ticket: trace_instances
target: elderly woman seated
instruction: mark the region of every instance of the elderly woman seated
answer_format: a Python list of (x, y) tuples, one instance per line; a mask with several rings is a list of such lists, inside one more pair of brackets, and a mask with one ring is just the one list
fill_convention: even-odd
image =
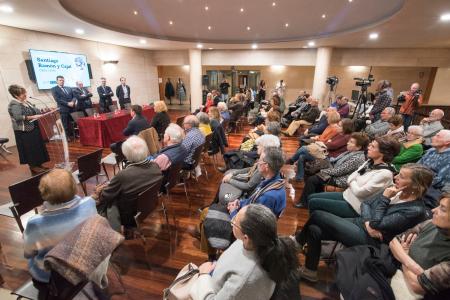
[(361, 204), (361, 216), (350, 218), (343, 218), (325, 211), (315, 210), (311, 215), (301, 231), (296, 233), (295, 237), (299, 250), (307, 244), (305, 267), (302, 271), (302, 278), (313, 282), (317, 281), (317, 272), (321, 251), (321, 240), (331, 240), (340, 242), (345, 246), (368, 245), (379, 247), (381, 243), (388, 243), (397, 235), (425, 220), (426, 210), (422, 198), (433, 179), (433, 172), (424, 166), (417, 164), (405, 164), (395, 178), (395, 185), (388, 187), (383, 193), (375, 196)]
[(298, 277), (299, 262), (295, 252), (295, 247), (288, 237), (277, 237), (277, 218), (269, 208), (259, 204), (250, 204), (239, 211), (231, 223), (233, 234), (236, 240), (220, 257), (217, 263), (207, 262), (199, 266), (200, 274), (190, 291), (190, 295), (193, 300), (220, 299), (257, 299), (261, 300), (278, 299), (300, 299)]
[(423, 145), (422, 147), (423, 139), (423, 128), (420, 126), (409, 126), (408, 131), (406, 137), (406, 141), (402, 145), (400, 152), (394, 159), (392, 163), (393, 163), (396, 169), (399, 170), (403, 164), (409, 163), (416, 162), (422, 157), (423, 153)]
[(219, 102), (217, 106), (218, 109), (220, 114), (221, 119), (221, 123), (224, 122), (229, 122), (231, 117), (230, 113), (227, 106), (225, 102)]
[(206, 136), (212, 133), (212, 130), (210, 124), (210, 120), (208, 114), (204, 112), (200, 112), (196, 114), (197, 119), (198, 117), (199, 123), (199, 130), (204, 134), (202, 135)]
[(391, 137), (397, 140), (401, 143), (405, 141), (406, 139), (406, 135), (404, 131), (403, 120), (402, 116), (400, 115), (395, 115), (388, 120), (389, 126), (389, 128), (388, 132), (382, 137)]
[(24, 241), (24, 255), (28, 260), (28, 265), (34, 284), (39, 290), (43, 292), (47, 289), (46, 285), (49, 281), (50, 273), (44, 269), (44, 258), (47, 253), (62, 240), (71, 231), (90, 217), (97, 214), (95, 201), (90, 197), (82, 198), (76, 195), (77, 187), (75, 182), (71, 173), (65, 170), (59, 169), (54, 169), (42, 177), (39, 186), (39, 190), (44, 201), (43, 205), (43, 209), (41, 213), (30, 218), (23, 235)]

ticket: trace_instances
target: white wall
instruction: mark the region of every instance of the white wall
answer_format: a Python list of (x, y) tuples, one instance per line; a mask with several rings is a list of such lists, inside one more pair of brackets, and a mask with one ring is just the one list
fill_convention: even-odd
[[(132, 102), (140, 104), (152, 102), (159, 99), (157, 67), (153, 62), (152, 53), (148, 51), (107, 44), (50, 34), (4, 26), (0, 26), (0, 120), (4, 126), (0, 126), (0, 137), (8, 137), (12, 142), (7, 145), (14, 145), (13, 132), (10, 123), (10, 119), (7, 109), (11, 97), (7, 91), (8, 85), (17, 84), (24, 86), (27, 90), (29, 95), (40, 98), (50, 106), (57, 106), (48, 90), (39, 91), (35, 83), (29, 80), (26, 67), (25, 60), (29, 58), (28, 50), (31, 48), (36, 49), (68, 52), (85, 54), (91, 66), (94, 79), (91, 80), (91, 89), (94, 95), (93, 101), (98, 103), (98, 96), (96, 92), (96, 87), (100, 82), (100, 77), (106, 77), (110, 86), (115, 90), (121, 76), (125, 76), (131, 88), (131, 94)], [(104, 65), (103, 60), (119, 60), (118, 65)]]
[[(437, 105), (446, 105), (446, 106), (450, 105), (450, 68), (438, 68), (435, 78), (432, 91), (429, 100), (428, 104)], [(448, 116), (445, 117), (448, 118)]]

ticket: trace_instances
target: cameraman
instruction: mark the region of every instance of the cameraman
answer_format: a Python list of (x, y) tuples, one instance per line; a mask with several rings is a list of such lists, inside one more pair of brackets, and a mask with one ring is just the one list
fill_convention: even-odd
[(385, 108), (390, 106), (392, 101), (393, 95), (393, 91), (391, 87), (391, 82), (387, 80), (380, 80), (377, 85), (375, 97), (373, 106), (369, 114), (373, 123), (379, 120), (381, 116), (381, 113)]
[(415, 112), (423, 103), (423, 96), (421, 92), (419, 83), (413, 83), (411, 86), (409, 91), (402, 91), (398, 99), (400, 101), (404, 101), (400, 108), (400, 112), (403, 118), (403, 125), (406, 132), (411, 123)]

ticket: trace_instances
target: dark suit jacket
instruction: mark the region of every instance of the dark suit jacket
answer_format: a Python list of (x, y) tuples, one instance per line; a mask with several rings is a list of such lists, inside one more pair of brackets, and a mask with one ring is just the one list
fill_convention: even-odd
[(58, 108), (60, 109), (60, 113), (69, 113), (74, 111), (75, 110), (75, 106), (70, 108), (69, 103), (74, 101), (75, 103), (76, 99), (71, 88), (67, 87), (64, 87), (65, 91), (67, 91), (67, 93), (63, 92), (63, 90), (58, 86), (54, 86), (51, 90), (53, 97), (57, 103)]
[[(77, 110), (79, 110), (81, 111), (87, 108), (92, 108), (92, 100), (91, 102), (92, 93), (90, 93), (87, 89), (83, 87), (82, 89), (78, 88), (72, 88), (74, 97), (78, 100), (77, 105)], [(84, 91), (84, 95), (83, 93)]]
[(127, 126), (123, 131), (123, 135), (127, 136), (140, 134), (139, 133), (140, 131), (151, 127), (149, 123), (145, 117), (136, 115), (132, 120), (130, 120)]
[(118, 85), (116, 89), (116, 96), (118, 97), (120, 105), (121, 104), (130, 103), (131, 101), (130, 102), (131, 97), (130, 92), (130, 88), (127, 84), (126, 86), (128, 93), (128, 100), (125, 100), (124, 95), (124, 93), (121, 85)]
[(129, 165), (112, 178), (108, 186), (104, 188), (101, 194), (101, 202), (98, 208), (99, 211), (104, 211), (106, 207), (110, 207), (113, 205), (117, 205), (120, 215), (122, 225), (136, 226), (133, 218), (137, 211), (137, 200), (138, 194), (142, 192), (162, 177), (161, 171), (156, 163), (146, 161), (145, 163)]
[(109, 106), (112, 105), (113, 105), (112, 96), (114, 96), (114, 94), (111, 88), (112, 87), (106, 86), (103, 90), (103, 86), (100, 86), (96, 88), (99, 95), (99, 103), (101, 111), (102, 112), (109, 111)]

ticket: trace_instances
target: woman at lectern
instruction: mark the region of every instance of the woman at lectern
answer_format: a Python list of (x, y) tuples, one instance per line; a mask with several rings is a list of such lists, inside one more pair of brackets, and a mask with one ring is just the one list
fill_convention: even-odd
[(11, 100), (8, 107), (8, 111), (11, 118), (13, 128), (20, 160), (20, 164), (28, 164), (33, 175), (44, 171), (47, 169), (41, 165), (49, 160), (49, 156), (45, 145), (37, 122), (32, 122), (40, 117), (40, 110), (35, 107), (36, 106), (27, 101), (27, 92), (22, 86), (16, 85), (11, 85), (8, 89), (9, 92), (14, 99)]

